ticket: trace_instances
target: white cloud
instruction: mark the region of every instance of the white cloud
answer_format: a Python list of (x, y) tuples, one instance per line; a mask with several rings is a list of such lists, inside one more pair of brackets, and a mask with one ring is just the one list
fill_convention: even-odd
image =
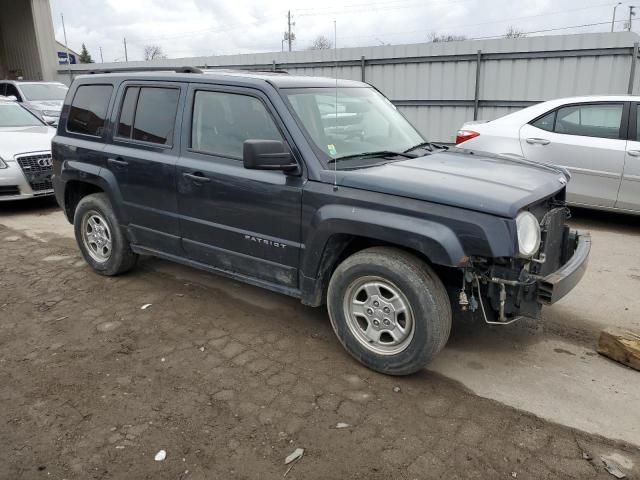
[[(133, 0), (50, 0), (57, 39), (63, 40), (60, 13), (64, 13), (70, 47), (78, 51), (84, 42), (95, 60), (99, 61), (99, 47), (103, 47), (104, 61), (122, 60), (124, 56), (123, 38), (127, 37), (129, 60), (141, 60), (145, 44), (158, 44), (171, 57), (275, 51), (279, 51), (286, 26), (286, 11), (291, 8), (295, 23), (296, 49), (304, 49), (320, 34), (333, 38), (333, 19), (338, 22), (338, 46), (376, 45), (382, 42), (396, 44), (424, 42), (430, 32), (460, 34), (470, 37), (478, 37), (503, 34), (510, 24), (522, 31), (532, 31), (586, 23), (607, 22), (611, 17), (612, 5), (601, 0), (565, 0), (561, 2), (549, 0), (370, 0), (326, 0), (322, 3), (306, 0), (284, 3), (274, 0), (263, 0), (259, 3), (248, 0)], [(560, 31), (556, 33), (571, 33), (608, 30), (607, 24), (588, 28)], [(626, 10), (626, 3), (617, 11), (621, 20)]]

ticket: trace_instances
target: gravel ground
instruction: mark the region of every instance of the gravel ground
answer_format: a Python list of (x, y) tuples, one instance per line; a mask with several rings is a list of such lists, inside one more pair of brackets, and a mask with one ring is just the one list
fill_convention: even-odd
[[(600, 455), (613, 455), (630, 478), (639, 478), (640, 451), (634, 447), (562, 427), (473, 394), (455, 382), (427, 371), (407, 378), (385, 377), (363, 368), (342, 351), (322, 309), (309, 309), (290, 299), (262, 304), (257, 296), (244, 301), (240, 284), (232, 296), (225, 290), (189, 283), (153, 269), (149, 259), (128, 275), (109, 279), (94, 274), (82, 261), (72, 240), (53, 236), (39, 242), (0, 225), (0, 426), (0, 479), (131, 479), (283, 478), (288, 469), (283, 459), (299, 446), (306, 450), (286, 478), (313, 479), (515, 478), (522, 479), (569, 478), (613, 478), (602, 466)], [(168, 454), (163, 462), (154, 461), (155, 454), (163, 448)], [(635, 420), (635, 412), (620, 412)], [(345, 428), (335, 428), (340, 421), (349, 425)]]

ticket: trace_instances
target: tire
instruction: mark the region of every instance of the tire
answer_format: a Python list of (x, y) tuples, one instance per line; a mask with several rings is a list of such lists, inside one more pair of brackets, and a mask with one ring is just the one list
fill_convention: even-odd
[[(373, 370), (390, 375), (408, 375), (423, 369), (446, 344), (451, 330), (452, 314), (448, 295), (442, 282), (426, 262), (399, 249), (387, 247), (374, 247), (359, 252), (349, 257), (339, 265), (332, 275), (327, 292), (327, 304), (332, 326), (343, 347), (356, 359)], [(373, 325), (378, 320), (378, 326)]]
[(85, 196), (78, 204), (74, 214), (74, 231), (76, 240), (85, 260), (97, 273), (107, 276), (114, 276), (126, 272), (135, 266), (138, 257), (131, 249), (128, 241), (120, 227), (108, 197), (103, 192)]

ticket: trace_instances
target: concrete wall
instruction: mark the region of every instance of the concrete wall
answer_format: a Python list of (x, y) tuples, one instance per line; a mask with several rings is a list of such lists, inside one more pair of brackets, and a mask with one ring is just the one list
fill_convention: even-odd
[[(490, 120), (537, 102), (560, 97), (577, 95), (638, 93), (640, 86), (637, 80), (639, 67), (632, 76), (632, 65), (636, 62), (640, 37), (634, 32), (529, 37), (525, 38), (386, 46), (316, 51), (283, 52), (158, 60), (150, 62), (136, 62), (72, 66), (72, 73), (77, 74), (87, 70), (154, 69), (182, 66), (218, 68), (264, 69), (281, 68), (293, 74), (324, 76), (366, 81), (384, 92), (426, 137), (435, 141), (452, 142), (457, 129), (464, 121), (476, 118)], [(58, 70), (60, 81), (70, 81), (65, 67)]]
[(34, 80), (52, 80), (56, 78), (56, 61), (55, 42), (49, 4), (49, 0), (0, 0), (0, 77), (5, 78), (21, 72), (23, 79)]

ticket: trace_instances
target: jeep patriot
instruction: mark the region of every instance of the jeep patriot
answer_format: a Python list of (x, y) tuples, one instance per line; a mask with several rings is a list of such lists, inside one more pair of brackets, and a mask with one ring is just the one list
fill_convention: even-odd
[(188, 265), (299, 298), (307, 306), (327, 305), (330, 321), (340, 342), (353, 357), (376, 371), (399, 376), (416, 372), (444, 347), (450, 332), (453, 312), (457, 310), (480, 316), (486, 323), (506, 325), (524, 316), (538, 318), (542, 305), (554, 303), (568, 293), (585, 274), (591, 237), (568, 229), (565, 190), (570, 175), (560, 168), (429, 143), (378, 90), (361, 82), (270, 73), (196, 70), (191, 72), (107, 73), (76, 77), (66, 96), (52, 150), (56, 199), (73, 225), (78, 245), (87, 263), (101, 275), (116, 275), (133, 268), (139, 255), (151, 255)]

